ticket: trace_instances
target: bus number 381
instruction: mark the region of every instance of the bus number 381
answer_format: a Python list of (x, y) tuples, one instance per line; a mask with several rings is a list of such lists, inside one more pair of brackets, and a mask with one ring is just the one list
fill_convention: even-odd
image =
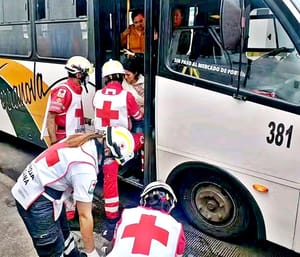
[(293, 131), (293, 125), (290, 125), (286, 130), (286, 126), (282, 123), (277, 124), (273, 121), (271, 121), (268, 126), (270, 128), (269, 133), (270, 134), (266, 137), (267, 143), (271, 144), (275, 143), (277, 146), (281, 146), (284, 142), (286, 137), (286, 147), (289, 148), (290, 148), (292, 135)]

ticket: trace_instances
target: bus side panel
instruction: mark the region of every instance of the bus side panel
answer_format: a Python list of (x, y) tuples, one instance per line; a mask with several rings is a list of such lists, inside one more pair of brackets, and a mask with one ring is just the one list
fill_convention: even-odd
[[(172, 169), (183, 162), (190, 161), (201, 161), (227, 170), (243, 183), (256, 201), (263, 215), (266, 227), (267, 239), (291, 249), (294, 235), (294, 229), (299, 197), (298, 155), (300, 148), (296, 143), (300, 140), (298, 130), (300, 123), (298, 115), (292, 114), (249, 102), (236, 100), (230, 96), (217, 93), (163, 78), (157, 76), (156, 99), (156, 132), (157, 160), (159, 179), (166, 179)], [(269, 125), (271, 121), (289, 126), (293, 125), (295, 130), (291, 142), (290, 148), (267, 143), (266, 139), (269, 135)], [(252, 189), (253, 183), (259, 183), (269, 187), (269, 194), (261, 195)]]
[[(213, 160), (204, 159), (194, 156), (189, 156), (181, 152), (175, 152), (169, 149), (159, 146), (156, 153), (158, 160), (167, 160), (166, 162), (158, 161), (159, 166), (157, 167), (159, 175), (158, 179), (166, 181), (168, 176), (167, 172), (174, 170), (179, 165), (192, 161), (200, 161), (217, 167), (221, 167), (233, 176), (244, 185), (253, 197), (262, 213), (265, 225), (266, 233), (266, 238), (270, 241), (291, 249), (292, 249), (293, 245), (295, 220), (297, 215), (297, 206), (299, 198), (299, 190), (286, 186), (282, 185), (280, 180), (273, 181), (269, 181), (263, 178), (243, 175), (233, 170), (229, 167), (223, 166), (224, 165)], [(268, 187), (269, 191), (267, 194), (260, 193), (254, 190), (252, 186), (254, 183), (264, 185)], [(297, 244), (297, 240), (294, 240), (295, 244)]]
[(0, 73), (0, 98), (1, 102), (0, 111), (0, 115), (1, 121), (0, 130), (11, 135), (16, 136), (17, 136), (17, 134), (14, 128), (14, 126), (10, 118), (10, 111), (12, 108), (11, 104), (9, 102), (11, 99), (11, 87), (7, 81), (7, 77), (2, 74), (3, 73), (3, 69), (5, 69), (6, 63), (5, 59), (0, 59), (0, 68), (1, 66)]
[[(234, 166), (246, 172), (250, 171), (280, 178), (284, 176), (285, 180), (300, 183), (299, 171), (299, 163), (300, 141), (300, 116), (248, 101), (242, 101), (235, 99), (231, 96), (185, 84), (180, 82), (158, 77), (156, 92), (156, 134), (158, 147), (163, 146), (177, 151), (195, 155), (205, 159), (217, 160), (225, 164)], [(292, 129), (290, 137), (286, 136), (288, 128)], [(284, 126), (281, 132), (276, 126), (280, 124)], [(276, 139), (271, 143), (267, 142), (272, 136)], [(280, 144), (275, 144), (280, 139)]]
[[(237, 173), (233, 173), (244, 185), (252, 195), (259, 207), (262, 213), (266, 230), (266, 236), (267, 240), (290, 249), (293, 249), (295, 226), (295, 221), (297, 216), (297, 212), (299, 197), (299, 190), (290, 184), (285, 185), (283, 181), (272, 181), (259, 177), (243, 175)], [(252, 185), (257, 184), (266, 186), (269, 189), (268, 193), (264, 193), (254, 190)]]
[(47, 102), (39, 100), (44, 98), (43, 95), (44, 86), (41, 80), (39, 85), (39, 82), (33, 71), (34, 71), (34, 62), (25, 62), (8, 59), (0, 59), (0, 67), (1, 89), (0, 87), (2, 109), (1, 114), (6, 123), (1, 122), (1, 130), (12, 135), (34, 143), (45, 148), (46, 144), (40, 138), (40, 129), (42, 121), (40, 113), (45, 109), (46, 103)]
[[(52, 88), (66, 80), (67, 74), (63, 64), (56, 64), (37, 62), (19, 61), (8, 59), (0, 59), (0, 86), (1, 108), (0, 110), (1, 120), (0, 130), (9, 134), (26, 140), (42, 147), (47, 147), (47, 136), (45, 141), (40, 139), (44, 121), (49, 93)], [(94, 75), (91, 75), (90, 82), (87, 87), (88, 94), (84, 88), (83, 95), (83, 105), (86, 117), (93, 118), (93, 113), (92, 99), (95, 92), (94, 80), (95, 81)], [(87, 128), (92, 131), (92, 126)]]
[[(296, 252), (300, 252), (300, 206), (298, 201), (298, 208), (296, 224), (295, 236), (294, 240), (294, 244), (293, 248)], [(300, 199), (300, 196), (299, 197)]]
[[(13, 125), (11, 121), (7, 109), (6, 111), (6, 106), (3, 93), (2, 95), (1, 93), (1, 98), (0, 113), (1, 121), (0, 130), (8, 134), (15, 136), (17, 136)], [(1, 87), (0, 85), (0, 90), (3, 90), (2, 84), (0, 81)]]

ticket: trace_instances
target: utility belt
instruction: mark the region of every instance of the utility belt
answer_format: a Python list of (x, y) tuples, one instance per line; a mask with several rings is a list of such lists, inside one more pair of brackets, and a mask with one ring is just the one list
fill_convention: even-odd
[(57, 130), (65, 130), (65, 127), (63, 126), (57, 125)]
[(59, 191), (55, 189), (49, 187), (45, 187), (45, 189), (44, 193), (45, 193), (49, 196), (56, 200), (57, 200), (61, 199), (63, 192), (64, 191)]
[(45, 187), (45, 190), (43, 194), (41, 195), (53, 203), (54, 218), (55, 222), (59, 217), (61, 213), (63, 206), (65, 200), (71, 195), (71, 190), (70, 192), (62, 191), (57, 190), (49, 187)]

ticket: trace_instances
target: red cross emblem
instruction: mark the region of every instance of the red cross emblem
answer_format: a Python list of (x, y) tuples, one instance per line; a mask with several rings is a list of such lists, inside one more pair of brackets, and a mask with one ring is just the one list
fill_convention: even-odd
[(97, 117), (102, 119), (102, 126), (107, 127), (105, 126), (110, 126), (110, 120), (115, 119), (119, 119), (119, 111), (117, 110), (112, 110), (111, 108), (112, 102), (110, 101), (104, 101), (103, 105), (103, 109), (96, 109), (96, 115)]
[(35, 162), (37, 162), (43, 158), (45, 157), (46, 158), (46, 162), (49, 167), (50, 167), (54, 165), (60, 161), (58, 153), (58, 150), (65, 147), (65, 144), (63, 143), (57, 143), (55, 144), (42, 153), (36, 158)]
[(140, 220), (139, 224), (132, 224), (125, 227), (123, 234), (121, 238), (135, 237), (132, 253), (135, 254), (142, 254), (148, 256), (150, 251), (151, 245), (152, 240), (155, 240), (166, 246), (168, 242), (169, 232), (162, 228), (155, 225), (156, 217), (157, 216), (142, 214)]
[(84, 125), (83, 109), (83, 108), (79, 109), (76, 109), (75, 112), (75, 117), (79, 118), (80, 120), (80, 125)]

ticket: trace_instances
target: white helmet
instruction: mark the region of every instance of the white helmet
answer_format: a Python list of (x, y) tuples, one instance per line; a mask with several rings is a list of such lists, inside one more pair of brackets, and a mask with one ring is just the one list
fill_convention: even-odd
[[(154, 181), (147, 185), (141, 194), (140, 204), (144, 206), (148, 204), (151, 208), (155, 205), (156, 205), (168, 212), (172, 212), (171, 211), (175, 206), (176, 201), (177, 203), (177, 199), (175, 194), (171, 187), (167, 184), (161, 181)], [(165, 207), (165, 202), (168, 202), (169, 205), (167, 205), (166, 210)]]
[(112, 127), (110, 126), (106, 128), (106, 143), (107, 145), (110, 149), (113, 155), (114, 156), (119, 160), (121, 165), (123, 165), (128, 161), (134, 157), (134, 145), (135, 147), (134, 139), (130, 131), (123, 127)]
[(87, 75), (89, 73), (93, 73), (94, 69), (93, 70), (93, 65), (85, 58), (81, 56), (72, 56), (67, 62), (65, 66), (66, 70), (71, 74), (82, 73)]
[(103, 78), (110, 75), (115, 74), (125, 74), (125, 72), (122, 63), (118, 61), (110, 59), (109, 61), (105, 62), (102, 68), (102, 76)]

